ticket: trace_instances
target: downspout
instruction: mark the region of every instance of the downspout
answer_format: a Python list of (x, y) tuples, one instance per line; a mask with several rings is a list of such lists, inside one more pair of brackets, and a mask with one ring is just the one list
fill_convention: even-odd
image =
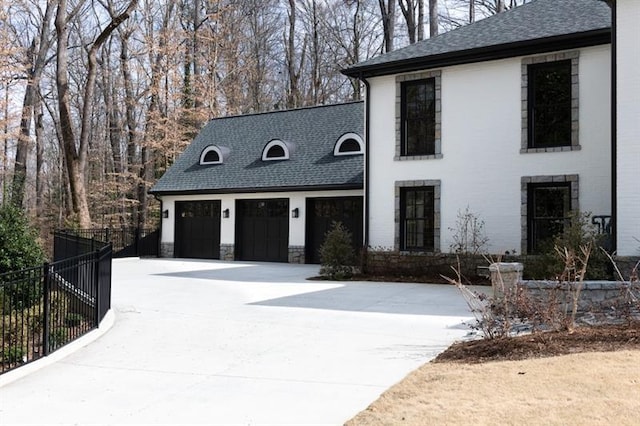
[(611, 240), (611, 252), (614, 253), (617, 249), (617, 23), (616, 2), (612, 1), (610, 5), (612, 12), (611, 56), (611, 220), (610, 224)]
[(162, 246), (163, 224), (163, 199), (156, 194), (153, 194), (154, 198), (158, 201), (160, 202), (160, 216), (159, 227), (158, 248), (157, 246), (158, 254), (158, 258), (162, 257), (162, 252), (161, 250)]
[(369, 246), (369, 193), (370, 171), (370, 92), (370, 82), (360, 74), (358, 79), (364, 83), (365, 87), (365, 159), (364, 182), (364, 230), (363, 247), (366, 254)]

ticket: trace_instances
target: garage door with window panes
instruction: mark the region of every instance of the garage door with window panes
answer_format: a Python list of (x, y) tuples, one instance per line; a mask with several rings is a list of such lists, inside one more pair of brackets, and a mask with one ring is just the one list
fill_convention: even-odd
[(352, 233), (352, 245), (357, 254), (361, 248), (363, 233), (362, 229), (363, 219), (363, 201), (362, 197), (340, 197), (336, 198), (308, 198), (306, 210), (307, 214), (305, 249), (306, 248), (305, 258), (307, 263), (313, 263), (317, 264), (321, 262), (319, 251), (327, 232), (331, 227), (333, 222), (341, 222)]
[(180, 258), (197, 258), (220, 259), (220, 227), (221, 203), (218, 199), (212, 201), (200, 201), (176, 202), (175, 255)]
[(236, 200), (236, 256), (238, 260), (288, 262), (289, 206), (289, 199), (266, 199), (262, 200)]

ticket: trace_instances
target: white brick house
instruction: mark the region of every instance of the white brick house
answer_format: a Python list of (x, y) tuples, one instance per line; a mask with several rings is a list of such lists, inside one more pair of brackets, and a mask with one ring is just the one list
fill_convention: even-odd
[(612, 91), (611, 8), (601, 0), (537, 0), (512, 10), (350, 67), (344, 74), (364, 80), (367, 88), (366, 123), (365, 245), (409, 252), (449, 252), (458, 211), (468, 207), (484, 220), (491, 252), (533, 253), (541, 241), (561, 229), (570, 210), (578, 209), (604, 218), (607, 224), (615, 212), (614, 206), (617, 193), (619, 254), (637, 254), (638, 221), (640, 201), (636, 180), (631, 174), (638, 163), (638, 102), (640, 91), (638, 76), (638, 1), (632, 0), (618, 2), (627, 16), (617, 22), (628, 46), (618, 42), (618, 93), (624, 80), (624, 96), (618, 96), (619, 106), (624, 101), (630, 105), (623, 116), (618, 110), (618, 173), (617, 188), (612, 171)]
[(615, 39), (616, 53), (616, 95), (617, 99), (615, 111), (616, 121), (615, 145), (617, 153), (614, 165), (616, 169), (616, 217), (617, 251), (619, 255), (626, 256), (638, 255), (640, 247), (640, 86), (640, 31), (639, 27), (640, 17), (640, 0), (616, 0), (615, 5), (616, 10), (614, 27), (616, 35)]

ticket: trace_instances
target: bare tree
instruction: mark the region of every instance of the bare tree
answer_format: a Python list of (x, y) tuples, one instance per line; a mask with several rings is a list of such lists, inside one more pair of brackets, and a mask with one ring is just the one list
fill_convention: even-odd
[(438, 0), (429, 0), (429, 19), (430, 33), (430, 37), (433, 37), (437, 35), (439, 31), (438, 6)]
[(79, 140), (76, 139), (71, 108), (71, 102), (69, 90), (69, 76), (67, 44), (69, 19), (74, 17), (78, 10), (78, 6), (71, 12), (67, 12), (67, 0), (59, 0), (56, 15), (55, 24), (58, 44), (57, 49), (57, 68), (56, 75), (58, 98), (59, 118), (63, 145), (71, 192), (73, 209), (80, 227), (89, 228), (92, 224), (85, 182), (85, 172), (91, 125), (91, 111), (93, 104), (97, 67), (97, 52), (115, 29), (126, 20), (137, 5), (137, 0), (132, 0), (124, 11), (116, 17), (102, 30), (89, 49), (86, 81), (84, 85), (84, 98), (82, 104), (82, 108)]
[(26, 177), (27, 173), (27, 159), (35, 108), (38, 101), (38, 88), (45, 65), (51, 42), (50, 30), (51, 20), (54, 12), (53, 1), (48, 1), (46, 7), (38, 36), (33, 38), (27, 52), (27, 82), (23, 99), (20, 127), (20, 135), (17, 142), (12, 191), (12, 201), (14, 205), (21, 207), (23, 202)]
[(394, 50), (395, 20), (395, 0), (378, 0), (382, 19), (383, 31), (384, 37), (383, 52), (389, 52)]

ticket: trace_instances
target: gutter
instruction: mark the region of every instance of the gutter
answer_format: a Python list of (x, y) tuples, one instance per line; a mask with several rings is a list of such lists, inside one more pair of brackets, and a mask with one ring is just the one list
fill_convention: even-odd
[(616, 32), (617, 26), (617, 9), (615, 1), (609, 3), (612, 10), (612, 24), (611, 47), (611, 220), (610, 224), (611, 240), (611, 252), (615, 253), (617, 249), (617, 36)]
[(611, 42), (612, 32), (611, 27), (589, 31), (516, 42), (475, 48), (432, 55), (428, 55), (376, 64), (351, 67), (340, 71), (345, 75), (354, 78), (372, 77), (413, 71), (503, 59), (514, 57), (606, 44)]
[(364, 174), (364, 210), (363, 215), (364, 219), (363, 246), (365, 252), (369, 246), (369, 205), (370, 159), (370, 93), (371, 89), (369, 81), (361, 75), (357, 78), (365, 84), (365, 126), (364, 130), (365, 134), (365, 149), (364, 168), (365, 166)]

